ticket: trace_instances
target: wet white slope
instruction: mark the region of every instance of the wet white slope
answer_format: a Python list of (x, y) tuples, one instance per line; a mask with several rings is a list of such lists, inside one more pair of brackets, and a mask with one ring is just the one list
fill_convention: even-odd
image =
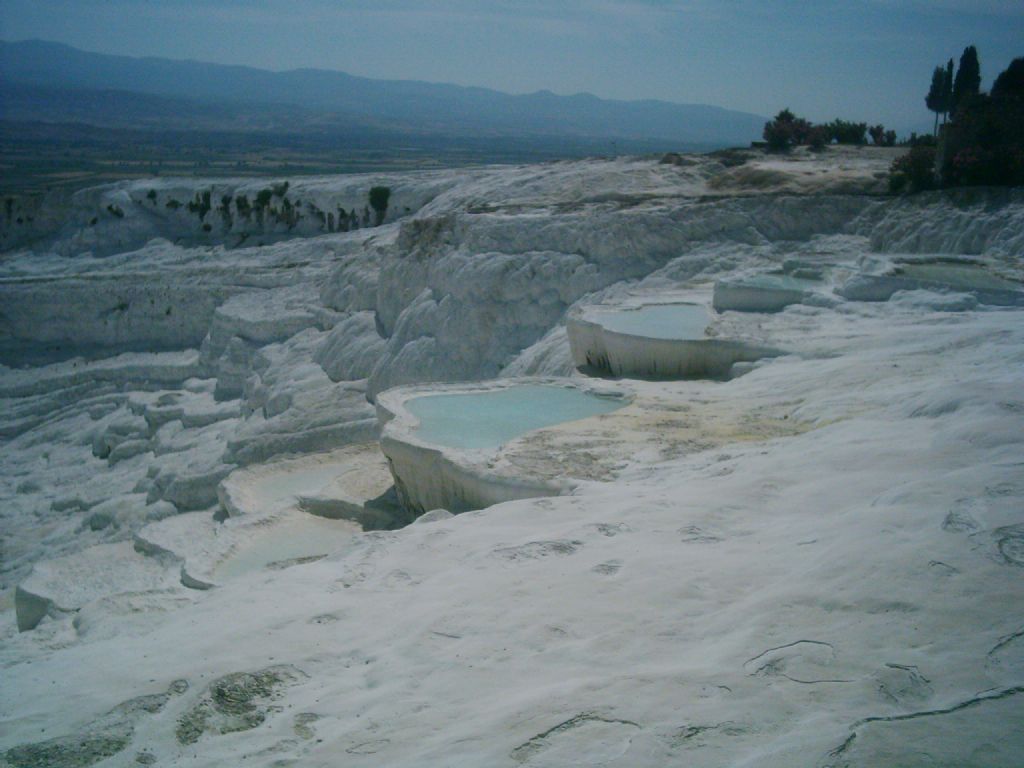
[[(782, 313), (773, 322), (795, 337), (811, 324), (835, 346), (830, 359), (783, 358), (726, 384), (657, 384), (663, 395), (705, 387), (743, 400), (768, 393), (816, 428), (799, 436), (733, 446), (654, 466), (635, 466), (614, 484), (592, 484), (573, 497), (513, 503), (391, 533), (366, 534), (328, 560), (230, 583), (191, 606), (138, 623), (111, 610), (94, 634), (55, 654), (43, 649), (75, 630), (54, 625), (5, 641), (7, 689), (20, 692), (4, 704), (7, 746), (82, 730), (125, 698), (162, 691), (177, 678), (192, 686), (155, 715), (137, 718), (129, 745), (109, 765), (146, 750), (167, 765), (217, 765), (242, 759), (253, 765), (565, 765), (724, 765), (912, 764), (928, 755), (962, 764), (1009, 765), (1022, 747), (1011, 725), (1022, 712), (1021, 582), (1024, 335), (1018, 310), (935, 314), (899, 303)], [(261, 706), (266, 719), (255, 729), (180, 743), (181, 724), (213, 678), (275, 665), (297, 668)], [(53, 688), (76, 694), (76, 707), (66, 708)]]
[[(638, 394), (690, 410), (736, 406), (725, 428), (671, 448), (633, 428), (615, 454), (633, 459), (613, 483), (586, 485), (572, 497), (508, 504), (395, 532), (356, 536), (351, 547), (319, 563), (242, 575), (209, 593), (173, 586), (117, 594), (131, 555), (112, 565), (104, 588), (27, 633), (16, 633), (12, 590), (38, 560), (125, 549), (140, 527), (190, 509), (197, 537), (216, 535), (217, 484), (235, 467), (369, 440), (377, 427), (366, 395), (394, 383), (572, 371), (562, 321), (575, 303), (670, 291), (709, 298), (711, 281), (799, 259), (829, 266), (835, 281), (906, 253), (970, 255), (1004, 276), (1020, 278), (1024, 206), (1019, 190), (921, 195), (897, 201), (868, 196), (890, 159), (867, 151), (834, 158), (752, 159), (742, 173), (707, 158), (682, 167), (632, 159), (450, 173), (405, 223), (229, 250), (159, 242), (108, 259), (26, 252), (2, 257), (6, 307), (26, 340), (72, 339), (78, 326), (107, 353), (156, 347), (179, 349), (0, 371), (3, 583), (0, 762), (54, 764), (92, 754), (95, 765), (128, 765), (154, 757), (170, 765), (460, 765), (873, 765), (935, 760), (961, 765), (1013, 765), (1024, 675), (1021, 486), (1024, 341), (1021, 309), (990, 309), (966, 294), (900, 293), (884, 304), (829, 297), (773, 315), (724, 314), (718, 330), (792, 351), (729, 383), (637, 384)], [(764, 414), (797, 422), (791, 436), (759, 441)], [(61, 329), (44, 323), (58, 305)], [(74, 231), (56, 252), (75, 251)]]

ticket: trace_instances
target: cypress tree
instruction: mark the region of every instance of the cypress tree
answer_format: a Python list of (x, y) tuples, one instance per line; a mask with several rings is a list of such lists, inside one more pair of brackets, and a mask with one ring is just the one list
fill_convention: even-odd
[(943, 94), (943, 121), (944, 125), (948, 121), (948, 117), (953, 108), (953, 91), (954, 69), (954, 62), (951, 57), (947, 64), (945, 72)]
[(935, 68), (932, 78), (931, 85), (925, 99), (927, 108), (935, 113), (935, 122), (933, 133), (937, 135), (938, 122), (939, 114), (945, 111), (945, 70), (940, 66)]
[(979, 64), (976, 47), (968, 46), (962, 54), (953, 84), (952, 112), (958, 110), (970, 97), (979, 93), (981, 80)]

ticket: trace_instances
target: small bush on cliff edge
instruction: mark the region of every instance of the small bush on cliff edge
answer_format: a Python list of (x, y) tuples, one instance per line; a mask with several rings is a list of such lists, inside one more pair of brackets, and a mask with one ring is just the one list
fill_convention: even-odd
[(891, 165), (889, 183), (891, 192), (898, 193), (904, 191), (921, 191), (931, 189), (936, 186), (935, 168), (936, 150), (933, 146), (919, 145), (911, 148), (908, 153), (897, 158)]
[(788, 150), (794, 146), (808, 143), (812, 133), (813, 128), (810, 122), (803, 118), (796, 117), (788, 108), (780, 111), (773, 120), (765, 124), (763, 136), (768, 145), (769, 150), (778, 152)]
[(837, 119), (825, 125), (831, 130), (832, 137), (838, 144), (861, 145), (866, 144), (866, 134), (868, 127), (866, 123), (858, 123), (837, 118)]
[(375, 225), (378, 226), (383, 222), (388, 207), (391, 191), (389, 187), (383, 186), (374, 186), (369, 191), (369, 201), (370, 207), (375, 211)]

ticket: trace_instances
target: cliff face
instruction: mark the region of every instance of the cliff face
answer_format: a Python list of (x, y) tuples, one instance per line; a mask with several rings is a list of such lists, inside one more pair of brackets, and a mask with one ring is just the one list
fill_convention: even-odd
[[(0, 250), (29, 247), (72, 257), (88, 252), (95, 256), (106, 256), (137, 248), (158, 236), (183, 245), (237, 247), (246, 243), (257, 244), (370, 228), (409, 216), (453, 183), (449, 174), (424, 173), (420, 174), (353, 175), (326, 179), (206, 180), (159, 178), (117, 183), (39, 198), (8, 197), (0, 217)], [(392, 190), (382, 219), (372, 207), (368, 194), (373, 186), (389, 186)]]

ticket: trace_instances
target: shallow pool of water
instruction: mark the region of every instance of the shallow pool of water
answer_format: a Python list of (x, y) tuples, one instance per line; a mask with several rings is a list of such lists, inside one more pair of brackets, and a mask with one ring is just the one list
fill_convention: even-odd
[(907, 263), (899, 265), (897, 273), (912, 279), (943, 284), (953, 288), (968, 290), (1004, 290), (1013, 291), (1020, 290), (1022, 286), (994, 275), (981, 266), (948, 262), (922, 263)]
[(529, 431), (613, 411), (626, 405), (621, 398), (597, 396), (572, 387), (525, 384), (489, 391), (444, 395), (425, 395), (408, 400), (404, 405), (420, 422), (413, 434), (423, 441), (449, 447), (474, 449), (495, 447)]
[(593, 319), (609, 331), (649, 338), (679, 340), (698, 340), (704, 338), (704, 332), (710, 321), (709, 313), (705, 307), (695, 304), (677, 303), (679, 304), (657, 304), (647, 305), (634, 309), (598, 310), (593, 313)]
[(249, 541), (244, 543), (215, 569), (215, 577), (219, 580), (233, 579), (243, 574), (261, 570), (272, 564), (281, 565), (288, 561), (303, 558), (311, 558), (330, 554), (346, 545), (361, 529), (357, 524), (342, 520), (330, 520), (302, 514), (268, 526)]
[(252, 482), (249, 489), (251, 493), (263, 500), (265, 504), (284, 501), (290, 502), (300, 495), (313, 495), (322, 489), (343, 471), (345, 465), (337, 463), (327, 463), (298, 469), (278, 471), (259, 478)]

